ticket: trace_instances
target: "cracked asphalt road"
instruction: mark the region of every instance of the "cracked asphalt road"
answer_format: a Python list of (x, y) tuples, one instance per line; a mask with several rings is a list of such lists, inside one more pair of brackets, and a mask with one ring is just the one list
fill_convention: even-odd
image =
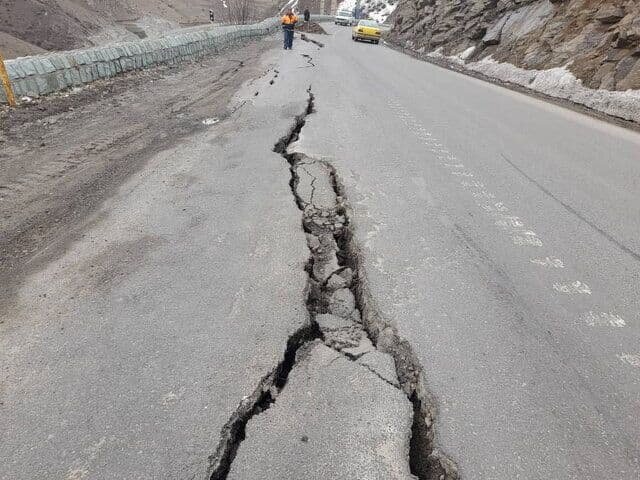
[[(2, 277), (5, 287), (0, 328), (0, 478), (116, 479), (203, 478), (226, 420), (280, 360), (286, 340), (307, 321), (304, 266), (309, 254), (289, 185), (289, 167), (272, 148), (304, 108), (310, 83), (317, 108), (289, 150), (331, 163), (345, 188), (369, 290), (380, 312), (412, 346), (425, 371), (427, 384), (438, 403), (437, 442), (458, 464), (463, 478), (502, 479), (637, 479), (640, 474), (640, 216), (640, 135), (416, 60), (380, 46), (351, 42), (349, 29), (328, 25), (323, 48), (297, 40), (293, 51), (282, 52), (279, 39), (266, 39), (245, 76), (236, 76), (218, 97), (210, 65), (184, 65), (183, 76), (209, 89), (196, 103), (175, 98), (176, 115), (186, 114), (174, 132), (167, 125), (165, 100), (180, 84), (163, 77), (143, 84), (140, 117), (154, 119), (128, 140), (124, 132), (115, 142), (99, 139), (96, 156), (79, 153), (87, 141), (83, 120), (94, 130), (116, 127), (121, 101), (135, 102), (135, 87), (126, 85), (112, 108), (96, 102), (49, 127), (48, 138), (67, 132), (64, 142), (43, 147), (8, 134), (8, 155), (38, 165), (40, 147), (52, 158), (71, 156), (94, 173), (93, 162), (113, 163), (114, 158), (136, 163), (90, 200), (64, 203), (54, 196), (55, 229), (45, 223), (47, 197), (29, 189), (74, 176), (55, 162), (20, 182), (20, 167), (10, 171), (13, 188), (31, 199), (22, 213), (16, 206), (4, 223), (17, 233), (44, 224), (43, 232), (3, 247), (13, 262)], [(72, 125), (79, 132), (77, 142), (67, 131)], [(223, 118), (205, 128), (201, 120)]]
[(503, 479), (598, 479), (607, 478), (636, 479), (640, 477), (640, 193), (640, 135), (574, 112), (410, 58), (392, 50), (350, 41), (350, 30), (328, 25), (324, 48), (314, 57), (318, 80), (314, 85), (318, 113), (309, 117), (298, 144), (289, 150), (330, 161), (341, 177), (354, 210), (352, 215), (372, 294), (385, 317), (397, 324), (399, 334), (410, 341), (424, 368), (428, 385), (440, 405), (437, 420), (438, 443), (458, 464), (462, 478)]
[[(216, 86), (216, 72), (223, 59), (187, 65), (177, 79), (170, 71), (140, 85), (124, 85), (115, 99), (135, 102), (129, 107), (141, 115), (132, 123), (150, 121), (138, 143), (152, 142), (151, 148), (136, 150), (118, 162), (136, 165), (121, 184), (112, 185), (95, 208), (79, 218), (72, 208), (59, 215), (64, 228), (47, 231), (53, 259), (36, 255), (17, 261), (5, 282), (15, 292), (3, 306), (0, 339), (0, 478), (10, 480), (25, 478), (106, 479), (204, 478), (222, 427), (242, 399), (279, 360), (289, 336), (307, 321), (304, 292), (306, 277), (303, 267), (308, 257), (299, 211), (291, 198), (289, 166), (272, 150), (274, 142), (289, 129), (294, 117), (306, 106), (309, 77), (298, 95), (292, 95), (282, 80), (300, 77), (306, 59), (274, 49), (280, 43), (272, 37), (234, 52), (252, 60), (244, 72)], [(77, 145), (71, 137), (46, 151), (49, 157), (80, 146), (90, 132), (110, 128), (121, 107), (106, 105), (99, 93), (97, 99), (50, 127), (68, 135), (67, 129), (79, 129)], [(190, 92), (198, 84), (196, 102), (188, 107), (180, 129), (170, 127), (177, 113), (169, 108), (177, 92)], [(97, 158), (102, 162), (135, 148), (137, 144), (117, 143)], [(101, 166), (87, 153), (84, 173), (91, 176)], [(26, 164), (39, 160), (37, 147), (32, 155), (23, 155)], [(281, 72), (272, 86), (268, 83), (275, 64)], [(214, 116), (223, 119), (207, 127), (201, 122)], [(52, 196), (48, 206), (58, 208), (57, 198)], [(163, 133), (168, 141), (158, 144), (157, 135)], [(100, 108), (102, 121), (93, 112)]]

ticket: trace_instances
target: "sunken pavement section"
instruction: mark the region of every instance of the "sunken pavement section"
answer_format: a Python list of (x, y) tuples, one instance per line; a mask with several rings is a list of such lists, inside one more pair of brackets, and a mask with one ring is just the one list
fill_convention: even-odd
[(240, 404), (223, 429), (216, 452), (210, 459), (210, 480), (261, 478), (295, 478), (457, 479), (456, 465), (436, 448), (434, 429), (435, 405), (424, 385), (422, 370), (409, 344), (400, 338), (392, 326), (380, 318), (368, 293), (358, 247), (353, 239), (348, 205), (335, 170), (328, 162), (288, 153), (288, 146), (297, 140), (306, 118), (314, 109), (314, 97), (309, 87), (307, 110), (297, 118), (291, 132), (277, 142), (275, 148), (290, 164), (292, 194), (299, 208), (310, 254), (306, 269), (308, 275), (307, 294), (308, 323), (290, 337), (281, 361)]

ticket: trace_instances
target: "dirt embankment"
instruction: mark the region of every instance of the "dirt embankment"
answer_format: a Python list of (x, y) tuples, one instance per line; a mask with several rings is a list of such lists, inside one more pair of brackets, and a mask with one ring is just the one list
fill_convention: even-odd
[[(209, 9), (213, 8), (216, 21), (225, 22), (229, 20), (230, 10), (238, 0), (229, 0), (225, 2), (218, 0), (59, 0), (4, 0), (0, 9), (0, 46), (6, 58), (40, 53), (44, 50), (63, 50), (120, 40), (130, 40), (142, 38), (187, 25), (207, 24), (209, 20)], [(252, 17), (261, 18), (274, 9), (275, 0), (256, 0), (251, 11)]]
[(445, 55), (458, 55), (464, 52), (463, 59), (472, 61), (491, 56), (497, 61), (510, 63), (520, 68), (542, 70), (565, 66), (588, 87), (612, 90), (640, 89), (640, 2), (633, 0), (402, 0), (392, 17), (393, 27), (389, 37), (396, 43), (422, 53), (439, 50)]

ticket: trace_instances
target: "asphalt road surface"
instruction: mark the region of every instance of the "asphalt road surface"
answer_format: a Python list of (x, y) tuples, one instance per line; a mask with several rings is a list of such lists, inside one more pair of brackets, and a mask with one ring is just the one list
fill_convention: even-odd
[[(191, 131), (165, 135), (162, 151), (145, 151), (145, 160), (83, 218), (62, 217), (69, 227), (55, 230), (58, 254), (27, 256), (4, 281), (13, 295), (4, 302), (0, 336), (0, 459), (0, 478), (102, 479), (107, 478), (203, 478), (222, 427), (239, 403), (281, 358), (288, 337), (305, 322), (305, 239), (289, 185), (289, 165), (271, 149), (305, 107), (310, 85), (315, 107), (290, 150), (332, 163), (352, 210), (351, 219), (361, 249), (371, 295), (379, 311), (411, 345), (425, 369), (426, 381), (438, 404), (436, 444), (458, 464), (463, 479), (638, 479), (640, 473), (640, 134), (405, 56), (384, 46), (352, 42), (349, 28), (324, 24), (330, 35), (315, 36), (325, 48), (296, 40), (293, 51), (283, 51), (278, 40), (267, 40), (251, 77), (239, 79), (225, 115), (199, 102)], [(161, 79), (144, 87), (159, 99), (177, 86)], [(204, 67), (186, 64), (196, 82)], [(148, 108), (165, 112), (161, 101)], [(69, 128), (65, 119), (52, 128)]]
[(428, 385), (439, 402), (438, 445), (457, 461), (463, 477), (483, 479), (544, 478), (571, 479), (640, 478), (640, 135), (547, 103), (409, 58), (385, 47), (351, 41), (349, 29), (329, 27), (332, 34), (316, 62), (316, 114), (309, 117), (296, 150), (328, 159), (337, 168), (353, 208), (373, 295), (386, 317), (395, 321), (401, 334), (410, 341), (425, 367)]

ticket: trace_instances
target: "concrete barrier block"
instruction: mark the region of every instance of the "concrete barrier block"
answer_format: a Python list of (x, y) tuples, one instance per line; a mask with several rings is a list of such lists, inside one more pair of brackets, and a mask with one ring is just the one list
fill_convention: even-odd
[(112, 47), (105, 47), (99, 50), (99, 55), (102, 57), (103, 61), (109, 62), (115, 58), (113, 55)]
[(98, 56), (96, 51), (94, 48), (90, 48), (92, 49), (89, 49), (85, 52), (88, 58), (90, 63), (95, 63), (100, 61), (101, 60)]
[(27, 76), (20, 63), (15, 61), (6, 61), (5, 64), (8, 74), (11, 79), (16, 79), (23, 78)]
[(91, 75), (93, 80), (97, 80), (101, 78), (98, 66), (98, 63), (94, 63), (90, 65), (90, 69)]
[(38, 70), (36, 68), (34, 60), (31, 58), (24, 58), (21, 64), (26, 75), (27, 76), (37, 75), (38, 74)]
[(25, 90), (23, 94), (21, 95), (36, 96), (40, 96), (40, 92), (36, 81), (36, 77), (32, 76), (31, 76), (24, 79), (25, 83)]
[(65, 71), (68, 73), (71, 80), (69, 83), (75, 86), (79, 86), (83, 83), (80, 76), (79, 72), (77, 68), (72, 68)]
[[(66, 83), (62, 77), (60, 76), (58, 72), (54, 71), (54, 72), (48, 74), (44, 76), (45, 81), (47, 85), (47, 92), (45, 93), (50, 93), (66, 89), (67, 88)], [(62, 80), (62, 83), (59, 81)]]
[(87, 53), (78, 51), (74, 53), (73, 57), (74, 57), (77, 64), (80, 65), (88, 65), (92, 63), (90, 56)]
[(48, 57), (49, 62), (50, 61), (54, 68), (54, 70), (61, 70), (67, 68), (66, 66), (62, 60), (62, 56), (56, 55), (52, 55)]
[(107, 71), (103, 62), (99, 62), (95, 64), (95, 66), (97, 70), (97, 76), (100, 78), (104, 78), (108, 76)]
[(59, 54), (60, 61), (63, 65), (65, 69), (72, 68), (73, 68), (74, 65), (73, 64), (66, 55), (62, 54), (60, 56)]
[(88, 83), (93, 80), (90, 74), (90, 67), (89, 67), (85, 65), (80, 65), (77, 67), (80, 77), (82, 83)]
[(68, 89), (71, 84), (70, 83), (67, 79), (65, 72), (67, 70), (57, 70), (57, 71), (49, 75), (51, 75), (55, 77), (55, 85), (57, 85), (57, 90), (64, 90)]
[(42, 56), (40, 57), (36, 57), (35, 64), (37, 70), (39, 74), (47, 74), (55, 71), (56, 69), (47, 57)]
[(43, 95), (51, 93), (50, 85), (45, 75), (38, 75), (33, 77), (37, 90), (37, 95)]
[[(27, 94), (29, 82), (29, 77), (20, 78), (12, 79), (12, 85), (16, 98)], [(0, 88), (0, 93), (3, 93), (4, 88)]]
[[(12, 83), (14, 94), (18, 97), (26, 95), (25, 91), (26, 83), (26, 78), (18, 78), (14, 80), (13, 79)], [(0, 101), (6, 102), (6, 96), (4, 96), (4, 89), (0, 89)]]
[(120, 64), (124, 73), (132, 70), (135, 69), (135, 59), (130, 57), (124, 57), (120, 59)]

